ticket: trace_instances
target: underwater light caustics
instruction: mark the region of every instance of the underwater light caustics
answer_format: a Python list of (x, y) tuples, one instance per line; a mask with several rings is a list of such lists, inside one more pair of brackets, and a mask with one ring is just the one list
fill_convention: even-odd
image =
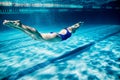
[(79, 46), (79, 47), (72, 50), (64, 53), (64, 54), (54, 58), (46, 60), (46, 61), (35, 65), (31, 67), (18, 72), (14, 74), (8, 75), (8, 76), (3, 78), (2, 80), (15, 80), (20, 78), (24, 76), (34, 72), (40, 69), (44, 68), (49, 65), (54, 63), (58, 63), (63, 62), (72, 58), (82, 53), (87, 50), (89, 50), (91, 46), (95, 45), (95, 44), (108, 38), (119, 33), (120, 33), (120, 30), (118, 30), (114, 32), (103, 37), (98, 40), (91, 42), (82, 46)]

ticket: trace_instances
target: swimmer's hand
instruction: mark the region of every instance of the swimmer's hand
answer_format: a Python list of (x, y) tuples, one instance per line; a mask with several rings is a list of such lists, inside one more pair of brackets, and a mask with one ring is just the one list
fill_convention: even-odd
[(82, 24), (85, 23), (81, 21), (77, 23)]

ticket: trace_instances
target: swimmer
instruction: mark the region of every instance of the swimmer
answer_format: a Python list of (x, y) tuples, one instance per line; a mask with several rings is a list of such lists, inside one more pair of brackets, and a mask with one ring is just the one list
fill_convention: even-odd
[(58, 33), (54, 32), (46, 33), (40, 33), (34, 28), (27, 26), (23, 24), (22, 24), (20, 20), (13, 20), (15, 21), (9, 20), (4, 20), (3, 25), (7, 25), (6, 26), (18, 29), (22, 31), (31, 37), (35, 40), (43, 40), (55, 42), (58, 41), (63, 41), (71, 37), (72, 34), (76, 32), (76, 31), (80, 26), (83, 22), (80, 22), (73, 25), (69, 27), (63, 29), (59, 32)]

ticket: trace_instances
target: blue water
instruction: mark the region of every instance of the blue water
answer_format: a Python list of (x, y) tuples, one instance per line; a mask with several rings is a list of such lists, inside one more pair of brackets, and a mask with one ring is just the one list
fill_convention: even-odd
[[(8, 31), (6, 31), (0, 32), (1, 37), (0, 38), (0, 79), (7, 78), (5, 79), (14, 80), (16, 79), (21, 80), (119, 80), (120, 76), (120, 29), (120, 25), (107, 25), (103, 24), (105, 25), (82, 25), (78, 31), (70, 38), (65, 41), (59, 42), (36, 41), (32, 39), (20, 31), (15, 29)], [(52, 31), (60, 30), (60, 27), (56, 27), (56, 30), (53, 26)], [(40, 25), (35, 25), (38, 26)]]

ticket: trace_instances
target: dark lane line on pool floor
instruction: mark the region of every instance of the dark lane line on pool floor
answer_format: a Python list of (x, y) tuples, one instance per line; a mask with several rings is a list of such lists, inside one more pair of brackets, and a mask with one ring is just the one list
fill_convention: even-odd
[(92, 46), (98, 42), (99, 42), (108, 38), (114, 35), (119, 33), (120, 31), (119, 29), (119, 31), (112, 33), (94, 42), (92, 42), (83, 46), (81, 46), (71, 51), (67, 52), (64, 54), (58, 57), (51, 59), (48, 60), (42, 63), (40, 63), (30, 68), (26, 69), (14, 74), (12, 74), (2, 79), (3, 80), (15, 80), (20, 78), (26, 75), (36, 71), (49, 65), (53, 63), (66, 61), (67, 60), (71, 59), (72, 57), (82, 53), (87, 50), (89, 50), (91, 46)]

